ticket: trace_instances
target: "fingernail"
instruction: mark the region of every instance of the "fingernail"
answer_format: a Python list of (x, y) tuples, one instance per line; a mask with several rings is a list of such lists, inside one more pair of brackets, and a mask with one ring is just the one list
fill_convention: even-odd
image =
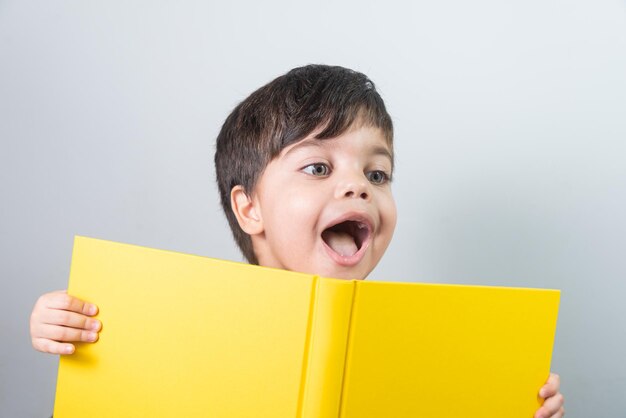
[(72, 346), (67, 346), (64, 348), (64, 352), (68, 354), (69, 354), (73, 353), (74, 349)]
[(97, 307), (94, 305), (90, 305), (89, 308), (89, 314), (91, 315), (95, 315), (97, 312)]
[(95, 341), (97, 338), (97, 334), (92, 332), (88, 332), (90, 333), (87, 333), (87, 340), (90, 341)]
[(545, 398), (545, 389), (543, 388), (541, 388), (539, 392), (539, 396), (542, 398)]
[(89, 328), (92, 330), (96, 331), (100, 329), (100, 321), (97, 320), (93, 320), (90, 324)]

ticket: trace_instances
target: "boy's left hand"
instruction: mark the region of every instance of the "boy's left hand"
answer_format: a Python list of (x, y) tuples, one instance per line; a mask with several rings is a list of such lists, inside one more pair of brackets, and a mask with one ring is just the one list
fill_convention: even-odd
[(559, 418), (563, 417), (565, 413), (563, 405), (564, 405), (564, 396), (559, 392), (560, 384), (560, 378), (558, 374), (551, 373), (545, 385), (540, 389), (539, 394), (541, 398), (545, 399), (544, 403), (535, 414), (533, 418)]

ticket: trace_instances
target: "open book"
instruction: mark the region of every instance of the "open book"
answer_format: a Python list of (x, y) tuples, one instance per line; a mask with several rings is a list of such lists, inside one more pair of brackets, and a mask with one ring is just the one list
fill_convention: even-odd
[(98, 305), (103, 326), (98, 343), (78, 344), (75, 354), (60, 359), (54, 414), (55, 418), (101, 417), (348, 418), (386, 417), (459, 418), (531, 418), (541, 403), (536, 394), (548, 377), (560, 294), (553, 290), (339, 280), (76, 236), (68, 292)]

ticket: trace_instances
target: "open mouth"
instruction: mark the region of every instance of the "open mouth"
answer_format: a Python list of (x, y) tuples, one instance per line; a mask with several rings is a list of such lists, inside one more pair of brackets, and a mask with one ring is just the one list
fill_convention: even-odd
[(329, 248), (342, 257), (352, 257), (362, 248), (369, 238), (371, 229), (367, 223), (354, 220), (346, 220), (330, 227), (324, 230), (321, 235), (323, 240)]

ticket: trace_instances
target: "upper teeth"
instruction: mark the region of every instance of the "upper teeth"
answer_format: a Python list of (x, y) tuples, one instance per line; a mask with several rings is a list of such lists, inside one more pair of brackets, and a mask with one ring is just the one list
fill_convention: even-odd
[(365, 224), (364, 224), (360, 222), (358, 222), (357, 225), (358, 229), (362, 229), (366, 227)]

